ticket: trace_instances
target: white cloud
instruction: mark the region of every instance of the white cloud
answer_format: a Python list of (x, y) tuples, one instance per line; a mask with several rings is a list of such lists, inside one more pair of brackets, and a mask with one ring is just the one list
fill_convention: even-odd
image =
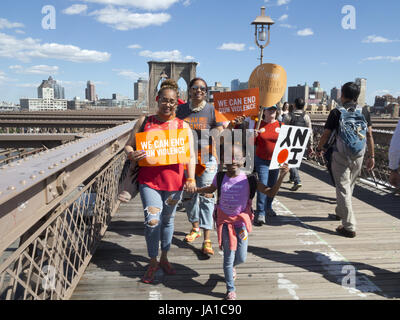
[(369, 36), (363, 40), (361, 41), (364, 43), (384, 43), (399, 42), (400, 40), (392, 40), (379, 36), (373, 35), (371, 35)]
[(13, 23), (4, 18), (0, 18), (0, 29), (7, 29), (20, 28), (24, 28), (24, 24), (20, 23)]
[(109, 53), (83, 49), (72, 45), (66, 45), (55, 43), (44, 43), (42, 44), (40, 40), (31, 38), (19, 39), (3, 33), (0, 33), (0, 57), (10, 58), (14, 58), (25, 62), (29, 62), (31, 58), (55, 59), (76, 62), (105, 62), (109, 60), (111, 56)]
[(251, 51), (255, 50), (255, 47), (251, 46), (247, 49), (249, 49)]
[(139, 55), (145, 57), (150, 58), (155, 60), (170, 61), (180, 61), (195, 60), (194, 57), (190, 56), (185, 56), (185, 58), (179, 50), (165, 51), (161, 51), (153, 52), (149, 50), (144, 50), (139, 53)]
[(17, 73), (22, 74), (35, 74), (52, 75), (57, 74), (59, 70), (58, 66), (38, 65), (27, 68), (25, 68), (19, 65), (14, 65), (9, 67), (12, 70)]
[(289, 16), (286, 14), (282, 15), (279, 19), (278, 17), (278, 21), (283, 21), (287, 20)]
[(20, 34), (25, 34), (25, 31), (18, 29), (17, 30), (16, 28), (15, 33)]
[(240, 51), (244, 51), (245, 49), (245, 44), (241, 43), (224, 43), (219, 47), (216, 49), (223, 50)]
[(128, 48), (133, 49), (138, 49), (142, 48), (142, 46), (138, 44), (132, 44), (134, 45), (129, 45)]
[(315, 33), (311, 30), (313, 29), (307, 28), (306, 29), (300, 30), (297, 32), (297, 35), (302, 36), (310, 36), (314, 34)]
[(291, 1), (289, 0), (278, 0), (277, 3), (278, 6), (285, 5), (289, 3)]
[(140, 78), (148, 78), (148, 74), (146, 73), (138, 73), (131, 70), (121, 69), (115, 69), (111, 70), (118, 73), (117, 74), (124, 77), (129, 79), (130, 80), (134, 81)]
[(291, 29), (296, 29), (297, 27), (298, 26), (294, 26), (289, 24), (281, 24), (278, 26)]
[(88, 7), (87, 5), (77, 4), (75, 4), (67, 8), (62, 11), (64, 14), (71, 15), (76, 15), (81, 14), (87, 11)]
[(376, 56), (374, 57), (368, 57), (361, 60), (364, 61), (372, 61), (387, 60), (391, 62), (400, 62), (400, 56)]
[(190, 5), (191, 4), (191, 0), (185, 0), (183, 3), (184, 6), (186, 7)]
[(141, 9), (150, 10), (163, 10), (167, 9), (180, 0), (80, 0), (86, 2), (103, 4), (110, 5), (122, 6), (133, 7)]
[(163, 13), (134, 13), (125, 8), (116, 8), (109, 6), (101, 10), (97, 10), (89, 14), (96, 16), (96, 20), (101, 23), (108, 24), (113, 28), (118, 30), (125, 31), (133, 29), (143, 28), (151, 25), (155, 25), (159, 26), (169, 21), (171, 17), (169, 14)]

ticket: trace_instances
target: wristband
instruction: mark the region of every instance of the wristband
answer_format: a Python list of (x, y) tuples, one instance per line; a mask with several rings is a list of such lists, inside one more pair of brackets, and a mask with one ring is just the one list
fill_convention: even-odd
[(197, 181), (193, 178), (188, 178), (186, 180), (191, 182), (195, 182)]

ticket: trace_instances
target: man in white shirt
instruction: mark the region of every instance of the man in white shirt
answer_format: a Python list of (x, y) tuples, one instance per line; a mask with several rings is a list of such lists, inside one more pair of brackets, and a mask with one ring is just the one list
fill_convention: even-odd
[(400, 119), (399, 121), (396, 128), (392, 138), (389, 150), (389, 168), (391, 172), (390, 175), (389, 180), (392, 185), (398, 188), (400, 187), (400, 171), (399, 173), (400, 167)]

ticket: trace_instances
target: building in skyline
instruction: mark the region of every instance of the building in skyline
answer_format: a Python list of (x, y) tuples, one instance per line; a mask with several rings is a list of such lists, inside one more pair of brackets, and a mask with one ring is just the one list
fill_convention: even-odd
[(359, 97), (357, 101), (357, 104), (361, 106), (365, 106), (366, 104), (366, 89), (367, 79), (363, 78), (356, 78), (355, 81), (356, 84), (360, 86), (360, 93)]
[(49, 87), (53, 88), (54, 94), (54, 99), (65, 99), (65, 92), (64, 87), (63, 87), (56, 82), (58, 81), (54, 80), (50, 75), (48, 79), (49, 80), (43, 80), (41, 84), (38, 88), (38, 98), (43, 98), (43, 88), (47, 88)]
[(389, 94), (385, 94), (387, 95), (379, 96), (375, 96), (374, 108), (375, 107), (385, 107), (393, 103), (397, 103), (400, 104), (400, 96), (397, 98), (396, 98)]
[(342, 89), (338, 88), (335, 87), (331, 89), (330, 98), (337, 103), (340, 103), (341, 91), (341, 90)]
[(39, 87), (38, 94), (39, 98), (21, 98), (20, 101), (21, 110), (25, 109), (29, 111), (56, 111), (67, 110), (67, 100), (63, 99), (55, 99), (54, 94), (54, 90), (49, 82), (44, 82)]
[(239, 79), (235, 79), (231, 81), (231, 91), (234, 91), (248, 89), (248, 82), (240, 82), (240, 80)]
[(213, 86), (209, 86), (208, 89), (208, 94), (207, 92), (208, 97), (208, 101), (211, 103), (215, 102), (214, 101), (214, 94), (218, 92), (227, 92), (231, 91), (231, 88), (227, 87), (223, 87), (221, 82), (215, 82), (215, 85)]
[(139, 102), (147, 102), (148, 98), (148, 80), (147, 80), (143, 78), (139, 78), (134, 84), (134, 100), (138, 101)]
[(297, 98), (302, 98), (305, 102), (305, 104), (308, 104), (309, 99), (309, 95), (310, 89), (306, 82), (305, 85), (301, 85), (299, 84), (296, 86), (288, 87), (288, 102), (292, 104), (293, 104)]
[(90, 80), (88, 81), (87, 82), (87, 86), (85, 90), (85, 98), (89, 101), (95, 102), (97, 99), (96, 93), (95, 90), (95, 86)]

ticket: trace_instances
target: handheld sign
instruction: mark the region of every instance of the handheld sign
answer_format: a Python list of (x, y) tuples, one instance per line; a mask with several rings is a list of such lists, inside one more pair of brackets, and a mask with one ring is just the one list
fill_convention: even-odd
[(259, 88), (253, 88), (251, 89), (241, 90), (228, 92), (218, 93), (214, 93), (214, 101), (216, 120), (218, 122), (223, 122), (232, 120), (239, 116), (244, 116), (246, 117), (256, 115), (258, 114), (259, 98)]
[[(248, 86), (250, 88), (259, 88), (260, 100), (260, 106), (263, 107), (269, 107), (274, 105), (279, 102), (282, 98), (285, 92), (287, 83), (287, 75), (285, 69), (279, 65), (273, 64), (268, 63), (260, 65), (254, 69), (249, 79)], [(256, 129), (259, 129), (262, 117), (262, 108), (260, 108), (259, 112), (258, 121)]]
[(179, 129), (175, 130), (157, 130), (138, 133), (136, 135), (136, 144), (137, 150), (142, 150), (146, 151), (146, 157), (138, 162), (139, 166), (157, 166), (181, 163), (188, 163), (190, 159), (189, 137), (189, 133), (188, 129)]
[(287, 125), (283, 125), (280, 129), (279, 136), (275, 146), (270, 165), (269, 170), (278, 169), (283, 163), (288, 163), (289, 168), (299, 168), (310, 137), (310, 129), (305, 127), (291, 126)]

